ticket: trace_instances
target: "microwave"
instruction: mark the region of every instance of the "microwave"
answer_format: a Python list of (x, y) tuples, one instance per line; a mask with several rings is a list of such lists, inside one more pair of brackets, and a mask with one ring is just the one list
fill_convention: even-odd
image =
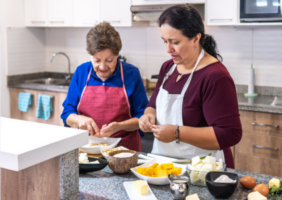
[(240, 0), (240, 21), (243, 22), (273, 22), (282, 21), (282, 7), (281, 2), (282, 0)]

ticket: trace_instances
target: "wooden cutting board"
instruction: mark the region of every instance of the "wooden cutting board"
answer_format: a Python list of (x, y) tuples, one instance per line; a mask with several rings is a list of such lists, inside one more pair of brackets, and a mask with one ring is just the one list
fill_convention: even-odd
[[(99, 158), (104, 158), (102, 154), (87, 154), (88, 157)], [(79, 153), (85, 153), (83, 151), (79, 149)]]

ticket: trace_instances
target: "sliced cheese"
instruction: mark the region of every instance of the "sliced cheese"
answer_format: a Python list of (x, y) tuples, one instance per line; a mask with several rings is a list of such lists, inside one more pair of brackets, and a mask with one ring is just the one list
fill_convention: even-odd
[(195, 156), (197, 157), (192, 158), (192, 165), (194, 166), (200, 162), (201, 160), (199, 156)]
[(267, 198), (259, 193), (258, 191), (254, 192), (253, 192), (248, 195), (248, 200), (267, 200)]
[(201, 169), (202, 170), (208, 171), (212, 171), (213, 169), (213, 165), (211, 164), (204, 164)]
[(199, 173), (194, 171), (192, 173), (191, 171), (190, 178), (192, 183), (193, 183), (199, 180)]
[(197, 194), (195, 192), (195, 194), (187, 196), (186, 199), (187, 200), (200, 200)]
[(198, 163), (200, 164), (195, 165), (195, 169), (197, 170), (201, 170), (201, 169), (203, 165), (203, 163)]
[(201, 181), (205, 182), (205, 178), (207, 173), (209, 172), (206, 171), (200, 171), (199, 175), (198, 176)]
[(194, 165), (189, 164), (188, 165), (188, 169), (193, 170), (197, 169), (193, 166)]
[(140, 194), (143, 195), (148, 193), (148, 185), (142, 180), (136, 180), (138, 181), (134, 181), (133, 184), (134, 190)]
[(274, 187), (272, 186), (277, 186), (279, 189), (280, 185), (280, 180), (275, 178), (272, 178), (269, 183), (269, 188)]
[(201, 161), (206, 164), (210, 164), (215, 165), (216, 159), (215, 157), (210, 156), (206, 156), (206, 158)]

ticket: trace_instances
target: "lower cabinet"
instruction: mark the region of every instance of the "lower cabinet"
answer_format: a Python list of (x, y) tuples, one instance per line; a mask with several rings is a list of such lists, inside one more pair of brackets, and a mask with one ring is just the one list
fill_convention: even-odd
[(240, 115), (242, 126), (243, 131), (243, 135), (241, 140), (239, 144), (234, 147), (235, 167), (236, 169), (254, 172), (264, 174), (282, 177), (282, 136), (281, 123), (282, 115), (278, 114), (263, 113), (259, 112), (245, 111), (240, 111)]
[[(64, 101), (66, 97), (67, 93), (59, 92), (46, 91), (34, 90), (26, 89), (10, 88), (10, 104), (11, 118), (30, 121), (54, 125), (63, 126), (63, 122), (61, 118), (60, 117), (63, 110), (63, 108), (62, 104)], [(53, 113), (52, 113), (50, 118), (47, 120), (40, 119), (36, 117), (36, 113), (38, 101), (38, 95), (41, 94), (52, 95), (53, 105)], [(29, 108), (27, 112), (23, 112), (18, 109), (18, 96), (20, 92), (22, 92), (31, 93), (33, 97), (33, 102), (31, 106), (29, 106)]]

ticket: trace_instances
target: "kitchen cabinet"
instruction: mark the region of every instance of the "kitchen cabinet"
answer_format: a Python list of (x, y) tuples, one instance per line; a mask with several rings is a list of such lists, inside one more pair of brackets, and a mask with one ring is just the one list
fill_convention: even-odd
[(271, 175), (278, 176), (282, 173), (282, 129), (281, 131), (282, 123), (282, 115), (277, 114), (256, 112), (248, 111), (240, 111), (240, 117), (242, 125), (243, 135), (240, 143), (235, 146), (235, 169), (243, 170), (248, 171), (265, 174)]
[(73, 18), (72, 20), (73, 12), (73, 1), (71, 0), (48, 0), (48, 6), (47, 11), (48, 21), (47, 25), (50, 26), (72, 26), (73, 24)]
[(28, 26), (47, 26), (47, 0), (25, 0), (24, 4), (24, 8), (25, 12), (24, 11), (25, 19), (25, 25)]
[(205, 0), (167, 0), (167, 3), (170, 4), (182, 4), (180, 3), (184, 4), (182, 3), (197, 4), (204, 3), (207, 1)]
[(166, 4), (167, 2), (167, 0), (132, 0), (132, 5), (151, 5)]
[(120, 1), (114, 0), (105, 0), (101, 1), (101, 17), (102, 21), (106, 21), (110, 23), (113, 26), (131, 26), (132, 24), (132, 14), (130, 9), (131, 5), (131, 0), (118, 0)]
[[(65, 93), (46, 91), (34, 90), (26, 89), (10, 88), (10, 92), (11, 118), (29, 121), (38, 122), (42, 123), (55, 125), (62, 126), (64, 125), (62, 120), (60, 117), (63, 110), (63, 108), (62, 104), (64, 101), (66, 97), (67, 93)], [(50, 118), (47, 120), (40, 119), (36, 117), (36, 111), (38, 99), (38, 94), (42, 94), (51, 95), (53, 100), (53, 113), (52, 113)], [(27, 112), (23, 112), (19, 110), (18, 109), (18, 98), (19, 92), (24, 92), (31, 93), (33, 97), (33, 102), (31, 106), (29, 106), (29, 108)]]
[(57, 26), (61, 27), (68, 26), (72, 26), (73, 24), (73, 18), (72, 20), (73, 12), (73, 1), (71, 0), (25, 0), (24, 2), (25, 16), (25, 25), (28, 26), (51, 26), (55, 27)]
[(100, 14), (101, 16), (100, 9), (101, 9), (100, 0), (73, 0), (74, 6), (74, 26), (79, 27), (92, 27), (99, 23), (100, 23)]
[(205, 6), (206, 20), (206, 24), (209, 25), (233, 25), (238, 23), (238, 11), (239, 7), (238, 2), (237, 0), (227, 0), (229, 1), (223, 0), (207, 0)]

